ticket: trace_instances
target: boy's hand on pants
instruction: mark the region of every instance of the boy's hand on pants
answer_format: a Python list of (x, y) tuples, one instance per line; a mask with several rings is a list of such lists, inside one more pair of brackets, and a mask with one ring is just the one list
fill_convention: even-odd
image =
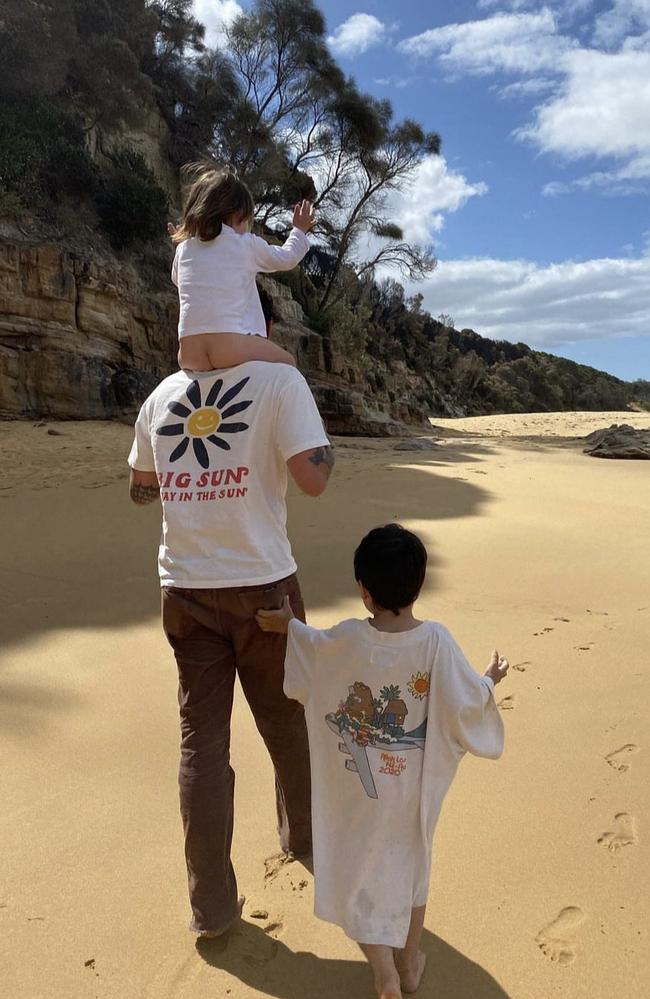
[(256, 620), (258, 625), (263, 631), (283, 634), (287, 634), (288, 630), (288, 624), (295, 616), (292, 610), (289, 597), (285, 596), (282, 608), (272, 610), (260, 609), (256, 614)]
[(499, 656), (498, 650), (494, 650), (488, 667), (484, 674), (492, 680), (495, 685), (499, 683), (505, 676), (509, 668), (509, 661), (504, 657)]

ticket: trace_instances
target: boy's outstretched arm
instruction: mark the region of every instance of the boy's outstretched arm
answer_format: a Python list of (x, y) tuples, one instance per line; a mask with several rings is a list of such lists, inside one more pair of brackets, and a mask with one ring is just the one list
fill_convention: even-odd
[(496, 686), (507, 674), (509, 667), (509, 662), (506, 657), (501, 657), (497, 650), (493, 650), (490, 663), (483, 676), (489, 677)]
[(259, 626), (263, 631), (283, 634), (287, 634), (289, 622), (295, 618), (288, 595), (286, 596), (282, 607), (275, 610), (260, 609), (256, 614), (256, 620)]

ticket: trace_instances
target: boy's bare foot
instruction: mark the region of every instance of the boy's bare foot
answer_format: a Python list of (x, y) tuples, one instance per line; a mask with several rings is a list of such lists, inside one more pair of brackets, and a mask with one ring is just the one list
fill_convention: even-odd
[(386, 945), (379, 945), (359, 944), (371, 966), (373, 973), (375, 988), (379, 999), (402, 999), (399, 974), (395, 962), (395, 955), (393, 949)]
[(215, 939), (222, 936), (229, 931), (234, 924), (240, 920), (245, 902), (245, 896), (239, 896), (237, 903), (237, 910), (236, 914), (230, 922), (222, 929), (218, 931), (198, 931), (198, 938), (202, 940), (208, 940)]
[(395, 956), (395, 963), (400, 976), (401, 987), (404, 993), (410, 994), (416, 992), (420, 985), (424, 972), (426, 964), (426, 956), (422, 951), (418, 951), (414, 959), (409, 960), (405, 958), (403, 954), (397, 952)]
[(402, 995), (398, 979), (394, 980), (389, 980), (382, 982), (376, 981), (376, 988), (379, 998), (380, 999), (402, 999)]

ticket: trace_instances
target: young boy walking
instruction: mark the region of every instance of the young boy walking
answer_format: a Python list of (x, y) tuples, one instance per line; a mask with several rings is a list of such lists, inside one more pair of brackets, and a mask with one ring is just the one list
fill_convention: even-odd
[(372, 530), (362, 541), (354, 556), (355, 577), (371, 619), (347, 620), (326, 631), (311, 628), (294, 617), (288, 599), (280, 611), (260, 610), (256, 618), (262, 630), (288, 632), (284, 690), (287, 696), (305, 704), (312, 768), (312, 804), (316, 916), (339, 925), (360, 945), (373, 969), (377, 993), (383, 999), (396, 999), (419, 988), (426, 961), (420, 947), (430, 875), (432, 840), (442, 803), (464, 753), (496, 759), (503, 752), (503, 725), (493, 697), (494, 685), (504, 677), (510, 664), (495, 651), (483, 678), (474, 671), (449, 632), (441, 624), (415, 619), (412, 608), (425, 579), (427, 554), (419, 538), (396, 523)]

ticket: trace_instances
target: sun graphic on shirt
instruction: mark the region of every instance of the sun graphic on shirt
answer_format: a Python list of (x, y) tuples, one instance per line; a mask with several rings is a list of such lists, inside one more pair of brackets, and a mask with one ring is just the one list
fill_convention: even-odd
[(185, 454), (191, 441), (194, 454), (200, 465), (206, 470), (210, 463), (209, 453), (205, 441), (216, 447), (227, 451), (231, 449), (230, 442), (221, 436), (242, 432), (250, 428), (246, 422), (227, 422), (233, 417), (247, 409), (252, 404), (252, 400), (232, 402), (250, 379), (246, 377), (222, 393), (224, 379), (217, 379), (209, 389), (203, 401), (199, 380), (194, 380), (185, 392), (190, 407), (176, 400), (168, 404), (168, 410), (176, 416), (181, 418), (182, 422), (165, 424), (157, 429), (156, 434), (163, 436), (182, 438), (170, 455), (169, 462), (175, 462)]
[(430, 673), (425, 673), (419, 672), (412, 675), (407, 684), (407, 689), (414, 698), (422, 700), (428, 695), (430, 686)]

